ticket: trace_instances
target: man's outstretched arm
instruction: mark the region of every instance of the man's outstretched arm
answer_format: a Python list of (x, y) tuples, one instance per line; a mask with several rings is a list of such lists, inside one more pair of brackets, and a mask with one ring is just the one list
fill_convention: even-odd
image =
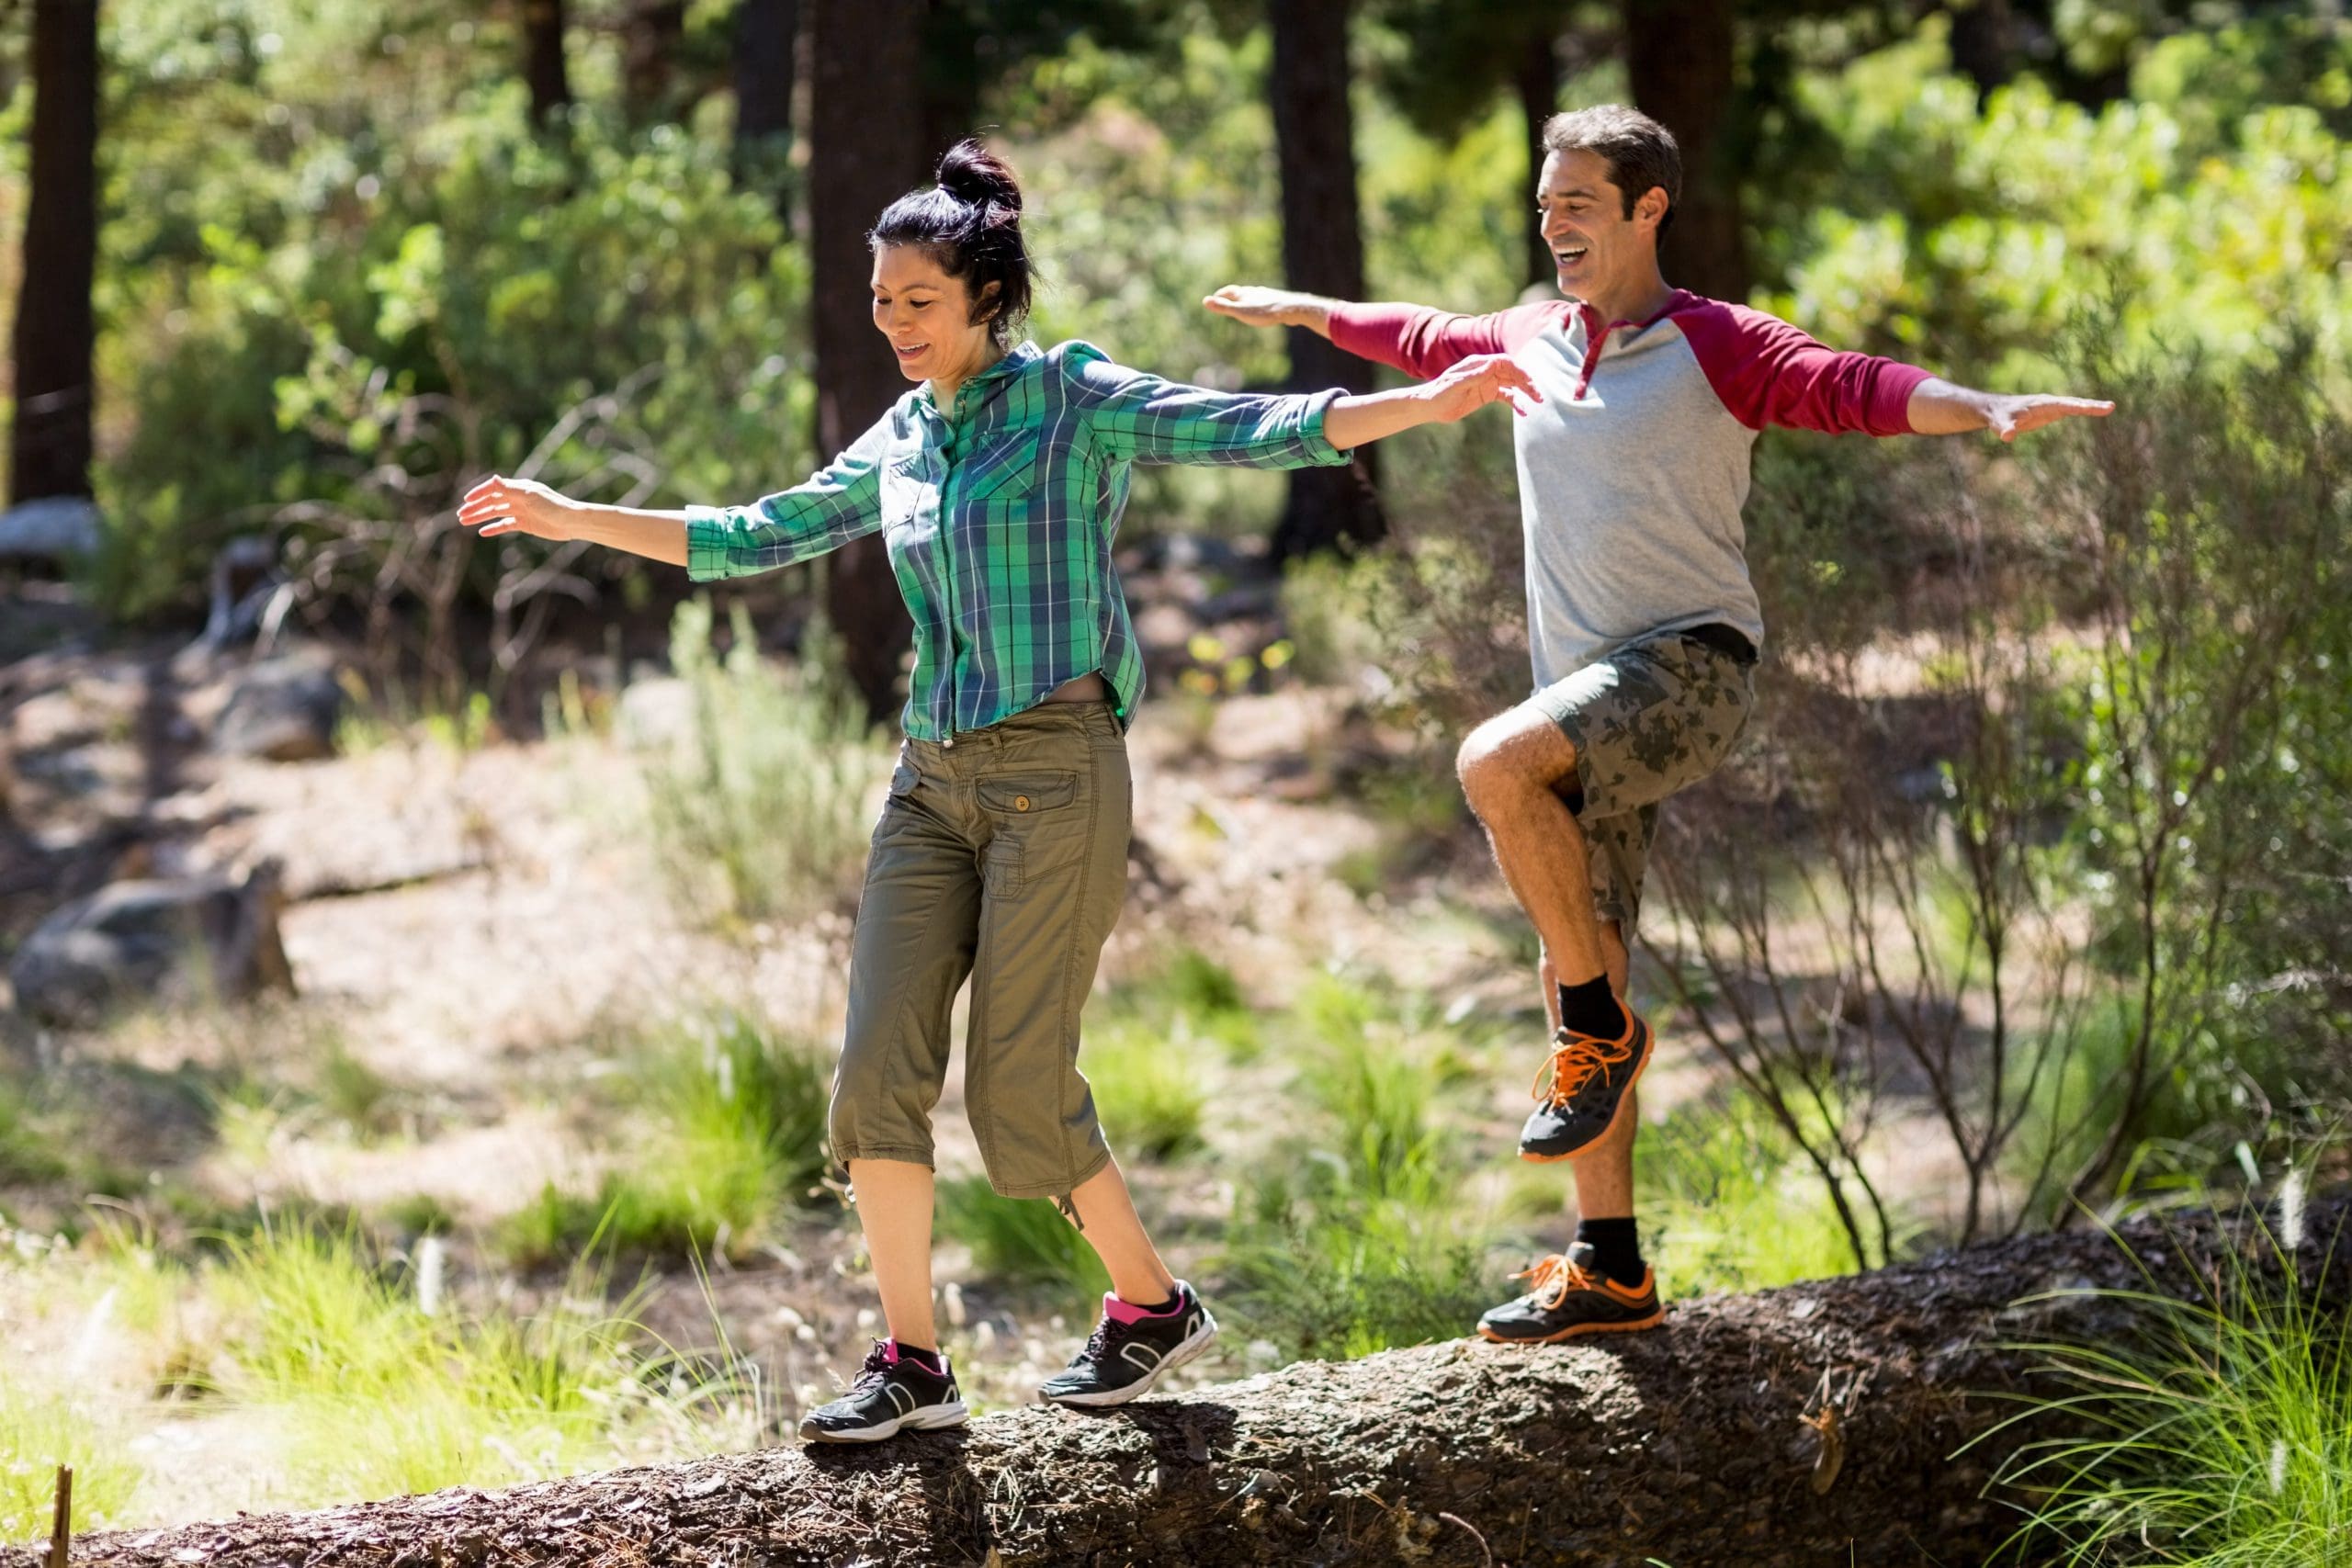
[(1473, 356), (1513, 352), (1544, 325), (1546, 307), (1521, 307), (1486, 315), (1469, 316), (1402, 302), (1359, 303), (1299, 292), (1253, 286), (1228, 285), (1204, 299), (1203, 305), (1213, 312), (1259, 327), (1300, 327), (1323, 336), (1349, 354), (1406, 371), (1419, 379), (1430, 380)]
[(2112, 401), (2048, 394), (2002, 395), (1962, 387), (1932, 376), (1913, 389), (1905, 409), (1912, 432), (1923, 434), (1947, 434), (1990, 429), (2005, 442), (2064, 419), (2077, 417), (2104, 417), (2115, 409)]

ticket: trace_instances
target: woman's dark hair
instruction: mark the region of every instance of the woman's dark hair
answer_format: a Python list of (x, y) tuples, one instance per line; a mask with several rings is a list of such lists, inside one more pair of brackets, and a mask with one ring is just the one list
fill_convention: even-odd
[[(1022, 194), (1012, 169), (976, 140), (967, 139), (948, 149), (935, 168), (936, 186), (898, 197), (883, 213), (867, 238), (871, 248), (910, 243), (928, 250), (949, 275), (964, 280), (973, 303), (972, 322), (989, 321), (999, 344), (1007, 344), (1031, 308), (1032, 267), (1021, 230)], [(985, 299), (990, 283), (997, 285), (997, 293)]]

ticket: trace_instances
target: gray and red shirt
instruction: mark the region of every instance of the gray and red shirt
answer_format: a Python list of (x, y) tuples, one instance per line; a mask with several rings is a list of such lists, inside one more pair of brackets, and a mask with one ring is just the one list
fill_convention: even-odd
[(1535, 685), (1547, 686), (1635, 638), (1722, 622), (1761, 646), (1763, 625), (1745, 559), (1742, 514), (1755, 437), (1767, 425), (1883, 435), (1910, 433), (1906, 402), (1928, 372), (1888, 359), (1830, 350), (1792, 325), (1761, 312), (1679, 290), (1648, 321), (1604, 322), (1591, 306), (1563, 299), (1476, 317), (1391, 304), (1340, 304), (1329, 315), (1330, 338), (1341, 348), (1427, 379), (1470, 355), (1507, 352), (1533, 378), (1544, 400), (1530, 415), (1513, 421), (1528, 576), (1529, 632)]

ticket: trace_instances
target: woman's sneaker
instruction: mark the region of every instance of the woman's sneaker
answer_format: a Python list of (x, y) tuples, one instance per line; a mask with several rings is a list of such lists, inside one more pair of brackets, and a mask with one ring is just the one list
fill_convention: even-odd
[(1625, 1008), (1626, 1031), (1616, 1039), (1606, 1040), (1563, 1027), (1555, 1032), (1553, 1049), (1536, 1074), (1532, 1094), (1539, 1107), (1526, 1122), (1519, 1143), (1521, 1158), (1546, 1163), (1569, 1158), (1606, 1135), (1615, 1126), (1625, 1107), (1627, 1096), (1650, 1059), (1653, 1041), (1647, 1023)]
[(1485, 1313), (1477, 1327), (1478, 1335), (1491, 1341), (1512, 1344), (1551, 1343), (1595, 1333), (1637, 1331), (1657, 1326), (1664, 1314), (1656, 1291), (1654, 1273), (1645, 1267), (1638, 1286), (1623, 1286), (1595, 1267), (1591, 1245), (1577, 1242), (1566, 1254), (1550, 1256), (1514, 1278), (1531, 1280), (1531, 1292)]
[(1123, 1321), (1108, 1310), (1114, 1298), (1106, 1294), (1104, 1313), (1094, 1332), (1066, 1371), (1045, 1382), (1038, 1391), (1045, 1400), (1070, 1405), (1095, 1407), (1120, 1405), (1147, 1393), (1165, 1371), (1195, 1359), (1214, 1340), (1218, 1325), (1188, 1283), (1176, 1281), (1173, 1310), (1131, 1321)]
[(847, 1394), (810, 1412), (800, 1424), (799, 1436), (808, 1442), (878, 1442), (906, 1429), (949, 1427), (964, 1424), (969, 1416), (944, 1354), (940, 1358), (942, 1371), (934, 1372), (910, 1357), (898, 1355), (888, 1342), (876, 1341)]

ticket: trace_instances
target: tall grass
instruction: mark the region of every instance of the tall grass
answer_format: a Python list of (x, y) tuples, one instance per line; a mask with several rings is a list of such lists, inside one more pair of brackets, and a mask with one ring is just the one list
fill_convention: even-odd
[(1463, 1333), (1498, 1295), (1501, 1270), (1493, 1265), (1494, 1216), (1468, 1210), (1459, 1139), (1439, 1120), (1452, 1041), (1395, 1014), (1366, 988), (1321, 976), (1304, 989), (1288, 1021), (1305, 1061), (1299, 1075), (1305, 1136), (1288, 1143), (1242, 1185), (1219, 1269), (1232, 1314), (1241, 1329), (1294, 1356), (1353, 1356)]
[(696, 597), (677, 609), (671, 638), (672, 665), (686, 689), (689, 710), (676, 733), (650, 739), (643, 750), (649, 831), (661, 868), (684, 907), (725, 926), (786, 916), (851, 891), (865, 846), (867, 801), (886, 765), (886, 754), (873, 739), (864, 704), (840, 669), (837, 647), (820, 623), (809, 626), (797, 669), (787, 672), (762, 660), (747, 611), (739, 604), (730, 614), (731, 644), (722, 657), (711, 647), (712, 614), (707, 598)]
[(122, 1524), (142, 1472), (126, 1454), (123, 1434), (77, 1393), (42, 1384), (28, 1375), (30, 1369), (0, 1367), (0, 1543), (27, 1541), (48, 1534), (51, 1525), (56, 1466), (74, 1466), (76, 1528)]
[[(2240, 1255), (2227, 1252), (2220, 1277), (2187, 1302), (2154, 1290), (2097, 1292), (2104, 1300), (2132, 1308), (2140, 1327), (2128, 1337), (2038, 1347), (2058, 1392), (2016, 1421), (2056, 1421), (2064, 1433), (2025, 1444), (1997, 1475), (2029, 1517), (2005, 1548), (2004, 1561), (2075, 1565), (2164, 1563), (2188, 1568), (2268, 1568), (2284, 1563), (2335, 1568), (2352, 1561), (2352, 1321), (2301, 1287), (2291, 1262), (2276, 1280), (2256, 1273)], [(2300, 1215), (2282, 1216), (2282, 1232), (2299, 1230)]]
[(235, 1241), (206, 1286), (231, 1331), (217, 1388), (225, 1398), (278, 1412), (289, 1434), (275, 1503), (290, 1506), (424, 1491), (457, 1483), (496, 1484), (564, 1473), (616, 1461), (653, 1439), (671, 1451), (696, 1451), (718, 1445), (758, 1403), (756, 1383), (730, 1371), (696, 1368), (646, 1339), (620, 1311), (605, 1309), (601, 1279), (577, 1276), (539, 1312), (523, 1316), (499, 1306), (474, 1313), (427, 1309), (409, 1279), (350, 1234), (297, 1225)]
[(623, 1073), (616, 1112), (643, 1114), (649, 1122), (592, 1198), (550, 1188), (507, 1222), (503, 1238), (508, 1256), (526, 1264), (550, 1261), (593, 1243), (623, 1251), (675, 1256), (727, 1250), (764, 1230), (786, 1206), (807, 1200), (823, 1175), (829, 1070), (813, 1047), (771, 1037), (757, 1021), (739, 1013), (693, 1022), (659, 1035)]

